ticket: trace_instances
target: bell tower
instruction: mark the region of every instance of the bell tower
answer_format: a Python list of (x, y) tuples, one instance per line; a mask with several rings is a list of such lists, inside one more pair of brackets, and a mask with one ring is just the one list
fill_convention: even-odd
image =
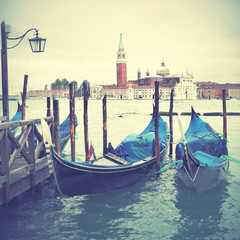
[(127, 69), (126, 58), (126, 54), (124, 50), (123, 42), (122, 38), (122, 34), (120, 34), (120, 40), (118, 49), (117, 54), (117, 59), (116, 63), (117, 67), (117, 86), (124, 85), (127, 83)]

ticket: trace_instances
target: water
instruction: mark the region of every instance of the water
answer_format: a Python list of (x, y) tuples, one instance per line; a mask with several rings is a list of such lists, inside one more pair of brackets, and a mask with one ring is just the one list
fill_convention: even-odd
[[(38, 193), (26, 199), (25, 203), (18, 208), (0, 209), (0, 240), (21, 239), (27, 240), (42, 239), (56, 240), (71, 239), (172, 239), (176, 240), (187, 239), (240, 239), (240, 165), (231, 162), (229, 172), (224, 181), (216, 188), (206, 193), (196, 194), (187, 189), (178, 178), (176, 169), (172, 168), (162, 173), (158, 179), (153, 176), (133, 186), (105, 193), (68, 198), (60, 196), (56, 191), (53, 179), (48, 180), (42, 193)], [(108, 140), (115, 146), (131, 132), (138, 133), (142, 131), (151, 118), (152, 102), (145, 100), (119, 101), (110, 99), (107, 103), (108, 119)], [(92, 100), (89, 103), (89, 138), (93, 145), (98, 156), (102, 154), (102, 101)], [(222, 110), (222, 102), (217, 100), (198, 100), (194, 101), (182, 101), (174, 102), (174, 112), (189, 112), (192, 105), (198, 113), (213, 111), (218, 112)], [(237, 159), (240, 155), (239, 141), (240, 129), (240, 116), (228, 116), (228, 141), (229, 155)], [(77, 150), (76, 154), (78, 159), (84, 160), (83, 109), (83, 101), (78, 99), (76, 103), (76, 110), (79, 124), (76, 137)], [(46, 113), (46, 100), (27, 100), (27, 119), (44, 117)], [(215, 130), (222, 132), (222, 117), (201, 117), (208, 121)], [(60, 100), (60, 121), (63, 121), (69, 112), (69, 102), (65, 100)], [(240, 111), (240, 101), (230, 99), (227, 103), (227, 110), (233, 112)], [(180, 136), (176, 117), (174, 117), (174, 140), (178, 140)], [(160, 111), (169, 111), (169, 101), (160, 101)], [(182, 124), (185, 132), (190, 120), (190, 116), (181, 116)], [(16, 112), (17, 107), (15, 102), (10, 102), (10, 117)], [(70, 159), (70, 143), (64, 151), (65, 157)], [(163, 117), (166, 122), (169, 117)], [(120, 113), (124, 117), (119, 117)]]

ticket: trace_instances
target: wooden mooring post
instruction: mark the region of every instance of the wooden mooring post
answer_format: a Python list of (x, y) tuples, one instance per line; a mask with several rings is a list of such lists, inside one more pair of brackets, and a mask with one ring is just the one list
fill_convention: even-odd
[[(157, 80), (155, 83), (155, 111), (154, 115), (155, 119), (155, 145), (156, 163), (156, 171), (157, 173), (160, 169), (160, 150), (159, 133), (159, 83)], [(159, 176), (159, 173), (156, 175)]]
[[(22, 99), (22, 120), (25, 120), (26, 118), (26, 105), (27, 89), (28, 79), (28, 75), (24, 75), (24, 82), (23, 86)], [(21, 131), (23, 134), (24, 128), (24, 126), (23, 125)]]
[(224, 89), (222, 90), (222, 94), (223, 110), (223, 134), (224, 138), (228, 139), (227, 138), (227, 124), (226, 109), (226, 89)]
[(85, 82), (83, 83), (84, 87), (84, 117), (83, 115), (84, 119), (84, 131), (85, 147), (85, 158), (87, 162), (88, 160), (88, 156), (87, 158), (89, 150), (88, 133), (88, 95), (87, 82)]
[(103, 107), (103, 154), (106, 154), (107, 152), (107, 108), (106, 99), (106, 95), (105, 93), (103, 100), (102, 99)]
[(169, 118), (170, 135), (170, 141), (169, 152), (169, 156), (172, 157), (173, 147), (173, 101), (174, 89), (171, 89), (170, 102)]
[(69, 89), (70, 111), (70, 124), (71, 146), (71, 161), (75, 161), (75, 124), (76, 120), (75, 109), (75, 103), (74, 92), (73, 85), (71, 82), (69, 85)]
[(53, 100), (53, 104), (54, 118), (54, 138), (55, 150), (60, 156), (60, 134), (59, 117), (59, 101), (57, 100)]
[(25, 120), (26, 114), (26, 105), (27, 89), (28, 79), (28, 75), (24, 75), (24, 83), (23, 87), (22, 100), (22, 120)]
[(51, 97), (47, 97), (47, 117), (50, 117), (51, 115)]

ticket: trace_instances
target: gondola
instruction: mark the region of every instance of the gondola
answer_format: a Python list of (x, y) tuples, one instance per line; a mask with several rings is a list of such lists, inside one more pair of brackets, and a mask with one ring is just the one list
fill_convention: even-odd
[[(55, 181), (58, 189), (61, 194), (67, 196), (72, 196), (97, 193), (104, 192), (129, 186), (137, 183), (149, 174), (155, 172), (150, 170), (155, 168), (155, 146), (154, 141), (155, 137), (154, 116), (144, 131), (139, 134), (130, 134), (114, 149), (109, 143), (108, 152), (101, 157), (87, 162), (76, 162), (68, 161), (59, 156), (51, 146), (50, 151), (53, 163)], [(159, 115), (159, 127), (160, 149), (160, 161), (163, 163), (166, 157), (168, 145), (167, 125)], [(51, 140), (47, 140), (48, 143)]]
[(10, 119), (10, 122), (14, 121), (18, 121), (22, 120), (22, 108), (19, 103), (18, 101), (18, 107), (17, 111), (14, 116)]
[[(12, 122), (14, 121), (18, 121), (22, 120), (22, 108), (20, 104), (19, 103), (18, 101), (18, 106), (17, 111), (13, 117), (8, 121)], [(17, 135), (15, 134), (21, 130), (18, 130), (18, 127), (14, 127), (10, 129), (14, 136), (15, 135)]]
[[(207, 123), (202, 120), (195, 112), (192, 107), (191, 120), (189, 126), (185, 134), (182, 133), (183, 142), (177, 144), (176, 149), (176, 160), (183, 160), (183, 162), (177, 165), (180, 178), (188, 188), (197, 193), (205, 192), (217, 186), (222, 179), (224, 178), (229, 167), (229, 161), (226, 156), (228, 155), (227, 142), (225, 138), (224, 138), (218, 133)], [(180, 132), (182, 127), (180, 122)]]

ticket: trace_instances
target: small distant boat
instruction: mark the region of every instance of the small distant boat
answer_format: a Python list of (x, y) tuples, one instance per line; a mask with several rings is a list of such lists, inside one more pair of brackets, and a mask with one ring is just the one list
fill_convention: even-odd
[[(54, 173), (55, 181), (59, 191), (62, 195), (71, 196), (98, 193), (112, 190), (129, 186), (137, 183), (144, 179), (145, 176), (151, 173), (151, 169), (155, 166), (156, 159), (155, 154), (155, 146), (154, 142), (155, 136), (154, 117), (152, 119), (144, 131), (139, 134), (131, 134), (122, 141), (116, 149), (112, 148), (110, 143), (108, 152), (101, 157), (91, 161), (83, 162), (76, 162), (68, 161), (59, 156), (51, 146), (50, 148), (54, 169)], [(160, 161), (164, 162), (167, 152), (168, 144), (167, 125), (159, 115), (159, 125), (160, 151)]]
[(177, 144), (176, 149), (176, 160), (183, 160), (183, 164), (178, 164), (179, 171), (179, 175), (185, 185), (193, 191), (198, 193), (207, 191), (217, 186), (222, 179), (224, 178), (229, 167), (229, 160), (227, 159), (228, 151), (226, 144), (226, 139), (222, 138), (210, 125), (202, 120), (195, 112), (192, 107), (192, 111), (191, 120), (189, 126), (186, 132), (182, 138), (184, 139), (183, 143)]

